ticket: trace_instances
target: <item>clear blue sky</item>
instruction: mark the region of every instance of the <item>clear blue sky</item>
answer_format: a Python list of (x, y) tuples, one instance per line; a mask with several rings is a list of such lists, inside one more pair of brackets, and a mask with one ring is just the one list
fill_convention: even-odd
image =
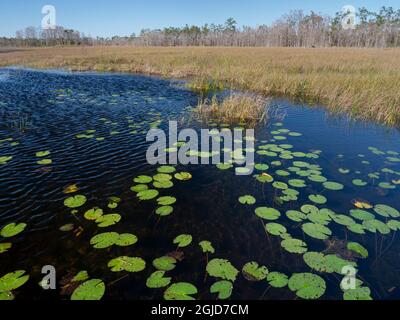
[(57, 24), (84, 32), (93, 36), (129, 35), (133, 32), (137, 33), (143, 28), (161, 28), (169, 26), (182, 26), (186, 24), (222, 23), (229, 17), (234, 17), (240, 25), (251, 25), (268, 24), (279, 18), (283, 14), (295, 9), (302, 9), (306, 12), (312, 10), (327, 14), (333, 14), (341, 9), (345, 5), (351, 4), (356, 7), (366, 6), (368, 9), (375, 10), (384, 5), (400, 9), (400, 0), (338, 0), (334, 1), (328, 0), (223, 0), (80, 0), (0, 0), (0, 36), (14, 36), (16, 30), (31, 26), (39, 27), (42, 19), (41, 10), (42, 6), (48, 4), (54, 5), (57, 10)]

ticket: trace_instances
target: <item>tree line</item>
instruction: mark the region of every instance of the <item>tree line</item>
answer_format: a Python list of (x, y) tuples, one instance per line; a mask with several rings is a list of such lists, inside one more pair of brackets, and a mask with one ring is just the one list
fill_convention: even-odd
[(147, 29), (142, 30), (139, 35), (134, 35), (123, 37), (117, 36), (110, 38), (94, 38), (83, 34), (77, 31), (58, 27), (54, 30), (40, 30), (30, 27), (22, 31), (17, 31), (15, 38), (0, 38), (0, 46), (39, 46), (62, 45), (121, 45), (144, 46), (239, 46), (294, 47), (375, 47), (383, 48), (400, 46), (400, 10), (384, 6), (377, 12), (370, 11), (364, 7), (360, 8), (356, 14), (357, 21), (353, 28), (346, 28), (343, 24), (348, 16), (348, 12), (339, 12), (333, 17), (313, 12), (306, 14), (300, 10), (292, 11), (270, 25), (262, 25), (254, 27), (247, 26), (239, 27), (235, 19), (229, 17), (224, 24), (207, 24), (200, 26), (171, 27), (153, 30)]

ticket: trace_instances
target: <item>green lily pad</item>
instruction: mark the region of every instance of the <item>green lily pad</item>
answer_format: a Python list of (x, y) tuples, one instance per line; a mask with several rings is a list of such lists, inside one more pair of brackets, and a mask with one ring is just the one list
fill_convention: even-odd
[(181, 172), (174, 175), (174, 177), (178, 180), (182, 181), (186, 181), (192, 179), (192, 175), (190, 173), (186, 172)]
[(159, 196), (159, 191), (151, 189), (148, 190), (145, 190), (138, 193), (137, 196), (140, 200), (144, 201), (151, 200)]
[(220, 259), (212, 259), (208, 264), (206, 268), (207, 271), (210, 276), (220, 278), (225, 280), (229, 280), (233, 282), (235, 281), (239, 272), (228, 260)]
[(1, 236), (5, 238), (9, 238), (17, 235), (24, 231), (27, 226), (27, 224), (23, 223), (10, 223), (1, 229), (0, 233), (0, 237)]
[[(3, 291), (5, 292), (0, 292), (0, 301), (10, 301), (14, 300), (15, 297), (14, 296), (12, 292), (8, 291)], [(1, 161), (0, 163), (1, 165)]]
[(126, 271), (132, 273), (140, 272), (144, 270), (146, 266), (146, 262), (142, 259), (141, 258), (133, 257), (122, 256), (117, 258), (116, 258), (109, 261), (108, 266), (112, 270), (110, 271), (117, 272)]
[(331, 182), (327, 181), (329, 182), (324, 182), (323, 185), (326, 189), (334, 191), (339, 191), (344, 189), (344, 186), (342, 184), (334, 182)]
[(367, 249), (358, 243), (353, 242), (349, 242), (347, 245), (347, 249), (351, 251), (355, 252), (361, 256), (363, 258), (368, 258), (369, 254)]
[(314, 274), (308, 273), (300, 273), (298, 274), (294, 274), (289, 280), (288, 286), (291, 291), (295, 292), (297, 296), (303, 299), (311, 300), (318, 299), (323, 296), (326, 290), (326, 284), (324, 280), (319, 276)]
[(174, 184), (173, 183), (172, 181), (155, 181), (153, 184), (154, 187), (158, 189), (167, 189), (172, 188)]
[(120, 234), (118, 238), (115, 242), (115, 245), (122, 247), (125, 247), (130, 246), (136, 243), (137, 243), (138, 239), (137, 236), (132, 234), (127, 233), (125, 234)]
[(272, 287), (277, 288), (283, 288), (287, 286), (288, 284), (288, 276), (282, 273), (276, 272), (272, 272), (268, 274), (267, 279), (267, 280)]
[(275, 223), (270, 223), (265, 226), (266, 227), (266, 231), (271, 234), (275, 236), (280, 236), (287, 233), (287, 229), (283, 225)]
[(102, 216), (103, 214), (103, 210), (99, 208), (95, 208), (88, 210), (84, 215), (85, 219), (90, 220), (96, 220)]
[(99, 279), (92, 279), (83, 283), (77, 288), (75, 290), (71, 296), (71, 300), (81, 300), (96, 301), (101, 300), (105, 292), (105, 285), (103, 281)]
[(181, 248), (186, 247), (190, 245), (192, 241), (192, 236), (187, 234), (182, 234), (174, 239), (173, 243), (177, 245)]
[(268, 271), (267, 267), (263, 266), (258, 266), (260, 265), (256, 262), (250, 262), (245, 265), (244, 266), (242, 270), (243, 275), (247, 280), (252, 281), (259, 281), (263, 280), (267, 277)]
[(145, 184), (139, 184), (137, 185), (136, 185), (130, 188), (131, 191), (138, 193), (142, 191), (148, 190), (150, 188)]
[(233, 289), (233, 285), (230, 281), (222, 280), (223, 281), (219, 281), (213, 284), (210, 289), (210, 292), (215, 294), (216, 292), (218, 295), (218, 299), (223, 300), (230, 298)]
[(304, 254), (303, 258), (306, 264), (312, 269), (319, 272), (329, 273), (333, 273), (335, 270), (332, 265), (329, 264), (327, 259), (326, 257), (323, 253), (313, 252), (308, 252)]
[(390, 233), (391, 231), (389, 227), (384, 223), (378, 220), (375, 219), (373, 220), (364, 221), (363, 223), (363, 227), (367, 230), (373, 233), (379, 232), (380, 233), (384, 235), (386, 235)]
[(400, 218), (400, 212), (396, 209), (390, 206), (386, 205), (379, 204), (374, 207), (374, 211), (378, 214), (384, 217)]
[(0, 254), (3, 253), (7, 252), (12, 246), (12, 243), (0, 243)]
[(297, 188), (304, 188), (308, 185), (306, 185), (304, 180), (296, 179), (291, 179), (293, 180), (289, 180), (289, 182), (288, 182), (290, 186)]
[(269, 166), (266, 164), (256, 164), (255, 167), (256, 170), (261, 171), (265, 171), (269, 169)]
[(329, 238), (332, 234), (331, 230), (325, 226), (313, 223), (305, 223), (307, 224), (303, 224), (302, 229), (305, 233), (311, 237), (316, 239), (325, 240)]
[(375, 219), (375, 215), (367, 211), (359, 209), (354, 209), (356, 210), (351, 210), (350, 213), (353, 218), (363, 221), (371, 220)]
[(314, 202), (314, 203), (322, 205), (322, 204), (326, 204), (327, 202), (327, 198), (321, 195), (310, 195), (309, 197), (310, 201)]
[(169, 196), (165, 196), (157, 199), (157, 201), (158, 205), (163, 206), (169, 206), (176, 203), (177, 199), (174, 197)]
[(356, 186), (363, 187), (367, 185), (368, 183), (360, 179), (355, 179), (351, 182)]
[[(399, 231), (400, 229), (400, 221), (393, 220), (389, 220), (391, 221), (388, 221), (387, 225), (391, 230), (395, 231)], [(0, 245), (0, 254), (1, 252), (1, 243)]]
[(273, 208), (261, 207), (260, 207), (255, 210), (256, 215), (260, 218), (267, 220), (273, 221), (279, 219), (281, 215), (279, 211)]
[(157, 169), (157, 170), (159, 173), (170, 174), (176, 172), (176, 169), (174, 167), (170, 166), (162, 166)]
[(254, 205), (256, 203), (256, 199), (252, 196), (250, 195), (247, 195), (243, 196), (239, 198), (239, 202), (244, 205)]
[(214, 254), (215, 252), (215, 250), (210, 241), (201, 241), (199, 244), (204, 254), (205, 253), (209, 253)]
[(304, 205), (301, 207), (301, 211), (306, 214), (310, 214), (314, 213), (318, 214), (319, 213), (319, 209), (316, 206), (312, 205)]
[(158, 270), (163, 271), (169, 271), (173, 270), (176, 266), (176, 264), (177, 262), (175, 258), (167, 256), (166, 256), (155, 259), (153, 262), (153, 266)]
[(152, 273), (150, 277), (147, 279), (146, 284), (147, 287), (152, 289), (163, 288), (168, 286), (171, 282), (172, 278), (168, 277), (165, 277), (165, 271), (157, 271), (153, 273)]
[(300, 222), (306, 219), (307, 217), (308, 216), (299, 211), (291, 210), (290, 210), (286, 212), (287, 217), (291, 220), (295, 222)]
[(51, 152), (49, 151), (41, 151), (36, 153), (36, 157), (43, 158), (41, 157), (45, 157), (49, 155), (50, 155)]
[(12, 291), (20, 287), (26, 283), (29, 279), (29, 275), (25, 275), (26, 271), (22, 270), (17, 270), (19, 271), (12, 272), (5, 275), (0, 278), (0, 292)]
[(174, 208), (171, 206), (163, 206), (156, 209), (156, 214), (163, 217), (168, 216), (174, 211)]
[(79, 271), (81, 272), (77, 272), (79, 273), (75, 275), (71, 281), (72, 282), (80, 282), (85, 281), (89, 279), (89, 276), (87, 271)]
[(160, 173), (156, 175), (153, 178), (154, 182), (155, 181), (163, 182), (172, 180), (173, 178), (170, 174)]
[(118, 240), (120, 235), (118, 233), (114, 232), (108, 232), (106, 233), (102, 233), (95, 236), (90, 240), (90, 244), (96, 249), (103, 249), (108, 248), (114, 245)]
[(325, 256), (326, 262), (327, 270), (334, 270), (332, 271), (338, 274), (342, 274), (343, 268), (349, 266), (355, 267), (357, 266), (355, 262), (349, 261), (341, 258), (336, 255), (333, 254)]
[(5, 164), (14, 158), (11, 156), (1, 156), (0, 159), (0, 165), (4, 165)]
[(191, 296), (198, 293), (197, 288), (193, 285), (189, 283), (182, 282), (180, 283), (176, 283), (170, 286), (164, 293), (164, 299), (168, 301), (169, 300), (185, 301), (188, 300), (196, 300)]
[(37, 161), (37, 164), (42, 165), (48, 165), (52, 164), (52, 160), (50, 159), (43, 159), (39, 161)]
[(301, 240), (297, 239), (286, 239), (281, 242), (281, 246), (287, 251), (290, 253), (302, 254), (308, 251), (306, 243)]
[(350, 226), (357, 223), (351, 217), (344, 215), (338, 215), (334, 214), (336, 215), (332, 215), (332, 219), (338, 224), (345, 226)]
[(138, 176), (138, 177), (134, 179), (134, 182), (140, 184), (147, 184), (152, 182), (153, 181), (152, 177), (143, 175), (142, 176)]
[(368, 301), (373, 300), (371, 297), (371, 291), (369, 288), (365, 287), (359, 287), (359, 288), (348, 290), (345, 292), (343, 297), (345, 301)]
[(84, 195), (78, 195), (71, 197), (68, 198), (64, 201), (64, 205), (69, 208), (78, 208), (82, 206), (86, 203), (87, 199)]
[(115, 225), (116, 224), (121, 221), (122, 218), (121, 215), (117, 214), (108, 214), (100, 217), (95, 221), (98, 225), (98, 227), (103, 228), (104, 228)]

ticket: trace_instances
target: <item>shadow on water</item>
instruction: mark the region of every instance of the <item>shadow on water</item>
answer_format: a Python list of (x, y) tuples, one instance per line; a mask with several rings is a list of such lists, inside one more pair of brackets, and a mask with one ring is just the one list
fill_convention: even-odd
[[(134, 185), (133, 178), (145, 174), (153, 176), (158, 167), (148, 165), (145, 157), (148, 144), (144, 139), (150, 127), (168, 128), (168, 120), (180, 120), (189, 112), (187, 107), (196, 105), (198, 97), (177, 83), (156, 78), (117, 74), (74, 74), (59, 72), (36, 72), (28, 70), (0, 69), (0, 74), (7, 74), (7, 81), (0, 81), (0, 156), (9, 156), (13, 159), (0, 166), (0, 228), (12, 222), (25, 222), (28, 226), (25, 231), (10, 240), (14, 244), (10, 250), (1, 254), (0, 276), (16, 270), (27, 270), (31, 277), (30, 281), (14, 293), (18, 299), (58, 299), (62, 290), (44, 291), (38, 286), (43, 265), (55, 265), (59, 283), (82, 270), (87, 270), (91, 278), (101, 278), (107, 285), (105, 299), (161, 299), (164, 289), (147, 289), (146, 280), (155, 270), (151, 264), (153, 260), (176, 250), (173, 240), (179, 234), (192, 234), (192, 245), (183, 249), (184, 258), (168, 275), (176, 282), (189, 282), (197, 286), (199, 299), (216, 299), (208, 290), (216, 280), (208, 276), (205, 280), (206, 257), (197, 244), (203, 240), (211, 241), (217, 253), (208, 257), (228, 259), (239, 271), (246, 262), (255, 261), (271, 270), (290, 274), (313, 271), (304, 263), (302, 255), (288, 253), (280, 246), (281, 238), (266, 234), (263, 221), (253, 213), (256, 207), (275, 207), (283, 214), (279, 220), (293, 237), (306, 241), (309, 251), (325, 251), (326, 243), (303, 234), (300, 224), (288, 219), (284, 213), (289, 210), (300, 210), (301, 205), (310, 204), (309, 194), (323, 194), (329, 201), (318, 208), (329, 208), (338, 214), (349, 215), (354, 199), (363, 199), (373, 204), (385, 204), (399, 209), (399, 186), (392, 181), (400, 179), (400, 166), (397, 161), (400, 150), (400, 136), (399, 131), (372, 124), (358, 123), (327, 116), (322, 109), (297, 106), (285, 100), (274, 100), (274, 105), (287, 113), (281, 128), (271, 123), (256, 129), (257, 148), (267, 144), (291, 144), (294, 152), (319, 154), (318, 158), (283, 159), (273, 155), (257, 155), (256, 162), (270, 165), (268, 172), (277, 180), (287, 183), (291, 179), (300, 179), (293, 170), (288, 177), (276, 175), (277, 170), (287, 170), (297, 160), (320, 166), (325, 179), (343, 184), (345, 188), (341, 191), (328, 190), (319, 183), (308, 182), (295, 201), (277, 202), (280, 193), (269, 183), (261, 184), (252, 176), (235, 176), (233, 170), (222, 171), (213, 166), (178, 166), (178, 171), (189, 171), (194, 178), (189, 181), (175, 181), (172, 189), (159, 191), (163, 195), (172, 195), (178, 199), (172, 215), (161, 218), (155, 214), (155, 201), (140, 202), (130, 188)], [(368, 232), (361, 236), (350, 232), (343, 226), (332, 222), (329, 226), (333, 233), (332, 238), (358, 242), (369, 250), (369, 259), (357, 259), (359, 274), (371, 290), (374, 299), (398, 298), (400, 259), (399, 243), (393, 233), (383, 236)], [(240, 273), (234, 285), (232, 299), (295, 299), (296, 295), (287, 288), (266, 290), (269, 286), (266, 281), (249, 282)], [(139, 240), (134, 246), (96, 250), (89, 243), (94, 234), (110, 231), (135, 234)], [(148, 264), (143, 272), (131, 274), (110, 272), (107, 261), (120, 256), (142, 257)], [(84, 218), (82, 213), (94, 207), (103, 208), (106, 213), (118, 213), (123, 217), (119, 224), (100, 230), (95, 223)], [(77, 183), (78, 193), (87, 196), (87, 202), (75, 215), (62, 203), (69, 196), (63, 193), (64, 188)], [(343, 276), (321, 274), (328, 286), (324, 299), (342, 299), (343, 294), (339, 286)], [(244, 206), (237, 201), (242, 195), (252, 195), (258, 200), (255, 206)], [(40, 165), (35, 154), (49, 149), (52, 162)], [(109, 199), (112, 195), (123, 199), (116, 209), (108, 209)], [(73, 223), (75, 232), (61, 232), (59, 227)], [(353, 184), (354, 179), (366, 180), (368, 184), (362, 188)], [(303, 134), (299, 136), (289, 136), (282, 128)], [(370, 179), (367, 174), (379, 172), (379, 178)], [(382, 150), (385, 154), (373, 153), (372, 147)], [(376, 246), (384, 254), (376, 257)], [(342, 168), (350, 170), (349, 174), (339, 173)], [(22, 117), (26, 120), (16, 125), (16, 119)], [(271, 164), (278, 159), (282, 164)]]

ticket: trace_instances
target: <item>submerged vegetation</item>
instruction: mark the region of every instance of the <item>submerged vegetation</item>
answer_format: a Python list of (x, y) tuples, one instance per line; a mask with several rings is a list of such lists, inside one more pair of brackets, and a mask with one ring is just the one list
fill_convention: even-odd
[(400, 95), (398, 90), (400, 82), (400, 49), (349, 49), (342, 48), (318, 49), (282, 48), (159, 48), (99, 47), (87, 47), (85, 48), (64, 48), (26, 49), (15, 52), (1, 53), (0, 66), (21, 65), (37, 68), (62, 68), (79, 71), (126, 72), (159, 75), (176, 78), (189, 78), (195, 91), (205, 92), (222, 88), (238, 89), (261, 94), (265, 96), (288, 96), (303, 102), (325, 105), (330, 112), (342, 112), (364, 120), (373, 120), (390, 125), (400, 125)]

